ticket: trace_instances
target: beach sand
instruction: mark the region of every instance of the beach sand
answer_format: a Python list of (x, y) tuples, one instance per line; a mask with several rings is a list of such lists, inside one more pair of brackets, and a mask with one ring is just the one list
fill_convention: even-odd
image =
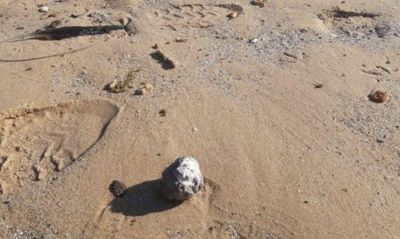
[[(400, 153), (398, 147), (400, 140), (400, 83), (400, 3), (396, 0), (309, 1), (301, 0), (266, 1), (258, 4), (240, 0), (235, 1), (87, 0), (38, 1), (26, 0), (0, 0), (0, 234), (5, 238), (144, 238), (158, 239), (207, 238), (229, 239), (400, 238)], [(158, 194), (157, 183), (162, 171), (177, 158), (184, 155), (196, 157), (206, 180), (205, 189), (188, 201), (178, 204), (165, 201)], [(59, 40), (37, 40), (5, 41), (29, 34), (52, 23), (58, 27), (81, 26), (118, 25), (121, 19), (131, 18), (131, 31), (115, 30), (108, 34), (72, 37)], [(114, 199), (108, 187), (113, 180), (120, 180), (129, 187), (123, 197)], [(378, 89), (386, 94), (383, 104), (372, 102), (368, 96)], [(107, 86), (113, 81), (122, 82), (121, 92), (113, 94)], [(47, 12), (39, 12), (40, 3), (49, 8)]]

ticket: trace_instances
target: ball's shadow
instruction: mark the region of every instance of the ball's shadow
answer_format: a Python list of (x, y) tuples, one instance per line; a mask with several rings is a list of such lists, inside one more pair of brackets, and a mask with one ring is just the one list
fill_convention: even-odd
[(151, 181), (146, 181), (136, 185), (129, 187), (124, 194), (124, 195), (111, 201), (110, 205), (111, 207), (111, 211), (116, 213), (120, 213), (126, 216), (142, 216), (153, 213), (165, 211), (176, 207), (182, 203), (170, 201), (163, 198), (161, 194), (160, 188), (161, 184), (161, 180), (153, 180)]

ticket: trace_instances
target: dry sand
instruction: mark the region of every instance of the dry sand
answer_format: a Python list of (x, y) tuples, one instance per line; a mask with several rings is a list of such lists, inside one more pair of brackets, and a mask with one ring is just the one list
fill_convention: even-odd
[[(305, 1), (301, 0), (266, 1), (263, 8), (241, 0), (233, 2), (210, 1), (114, 0), (63, 0), (58, 1), (0, 0), (0, 41), (31, 33), (59, 19), (60, 26), (89, 26), (117, 24), (120, 18), (132, 17), (136, 34), (129, 35), (122, 29), (105, 35), (83, 36), (53, 41), (31, 40), (0, 43), (0, 234), (5, 238), (248, 238), (264, 239), (315, 238), (400, 238), (400, 122), (400, 71), (400, 4), (398, 0)], [(196, 197), (180, 205), (168, 203), (158, 197), (155, 183), (164, 168), (176, 158), (187, 154), (197, 158), (207, 179), (205, 189)], [(108, 188), (113, 179), (123, 181), (130, 188), (122, 198), (114, 199)], [(123, 93), (111, 93), (104, 89), (111, 81), (131, 79)], [(388, 92), (389, 101), (379, 104), (369, 101), (368, 96), (374, 89)], [(169, 69), (155, 59), (155, 43), (164, 55), (173, 61), (175, 68)], [(84, 48), (89, 48), (59, 56), (19, 61)], [(38, 11), (38, 4), (49, 5), (49, 11), (43, 14)], [(134, 94), (138, 88), (147, 88), (140, 94)], [(333, 12), (341, 9), (349, 12)]]

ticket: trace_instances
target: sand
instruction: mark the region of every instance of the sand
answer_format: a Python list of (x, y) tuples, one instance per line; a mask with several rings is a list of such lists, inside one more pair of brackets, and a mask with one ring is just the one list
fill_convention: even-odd
[[(400, 51), (400, 5), (397, 0), (311, 1), (299, 0), (265, 1), (263, 7), (239, 0), (233, 2), (209, 1), (114, 0), (46, 1), (0, 0), (0, 234), (4, 238), (228, 238), (264, 239), (315, 238), (398, 238), (400, 234), (400, 172), (399, 157)], [(158, 196), (157, 183), (163, 169), (177, 158), (184, 155), (196, 157), (206, 180), (205, 188), (195, 197), (181, 204), (167, 202)], [(26, 35), (59, 20), (58, 26), (91, 26), (119, 24), (120, 18), (132, 18), (131, 35), (122, 29), (101, 35), (81, 36), (57, 40), (28, 40), (9, 42), (5, 40)], [(121, 198), (114, 198), (108, 187), (114, 179), (127, 185), (128, 189)], [(388, 98), (382, 103), (371, 102), (368, 95), (377, 90), (387, 93)], [(113, 81), (122, 82), (123, 90), (113, 94), (106, 86)], [(49, 7), (49, 12), (39, 12), (40, 3)]]

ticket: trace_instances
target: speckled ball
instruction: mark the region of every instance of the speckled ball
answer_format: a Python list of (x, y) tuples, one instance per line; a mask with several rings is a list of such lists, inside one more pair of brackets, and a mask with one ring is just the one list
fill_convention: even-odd
[(204, 179), (200, 169), (199, 163), (195, 159), (191, 157), (181, 157), (177, 159), (163, 171), (162, 176), (161, 182), (162, 188), (162, 192), (163, 196), (170, 200), (177, 201), (183, 201), (188, 199), (192, 197), (201, 190), (204, 186)]

